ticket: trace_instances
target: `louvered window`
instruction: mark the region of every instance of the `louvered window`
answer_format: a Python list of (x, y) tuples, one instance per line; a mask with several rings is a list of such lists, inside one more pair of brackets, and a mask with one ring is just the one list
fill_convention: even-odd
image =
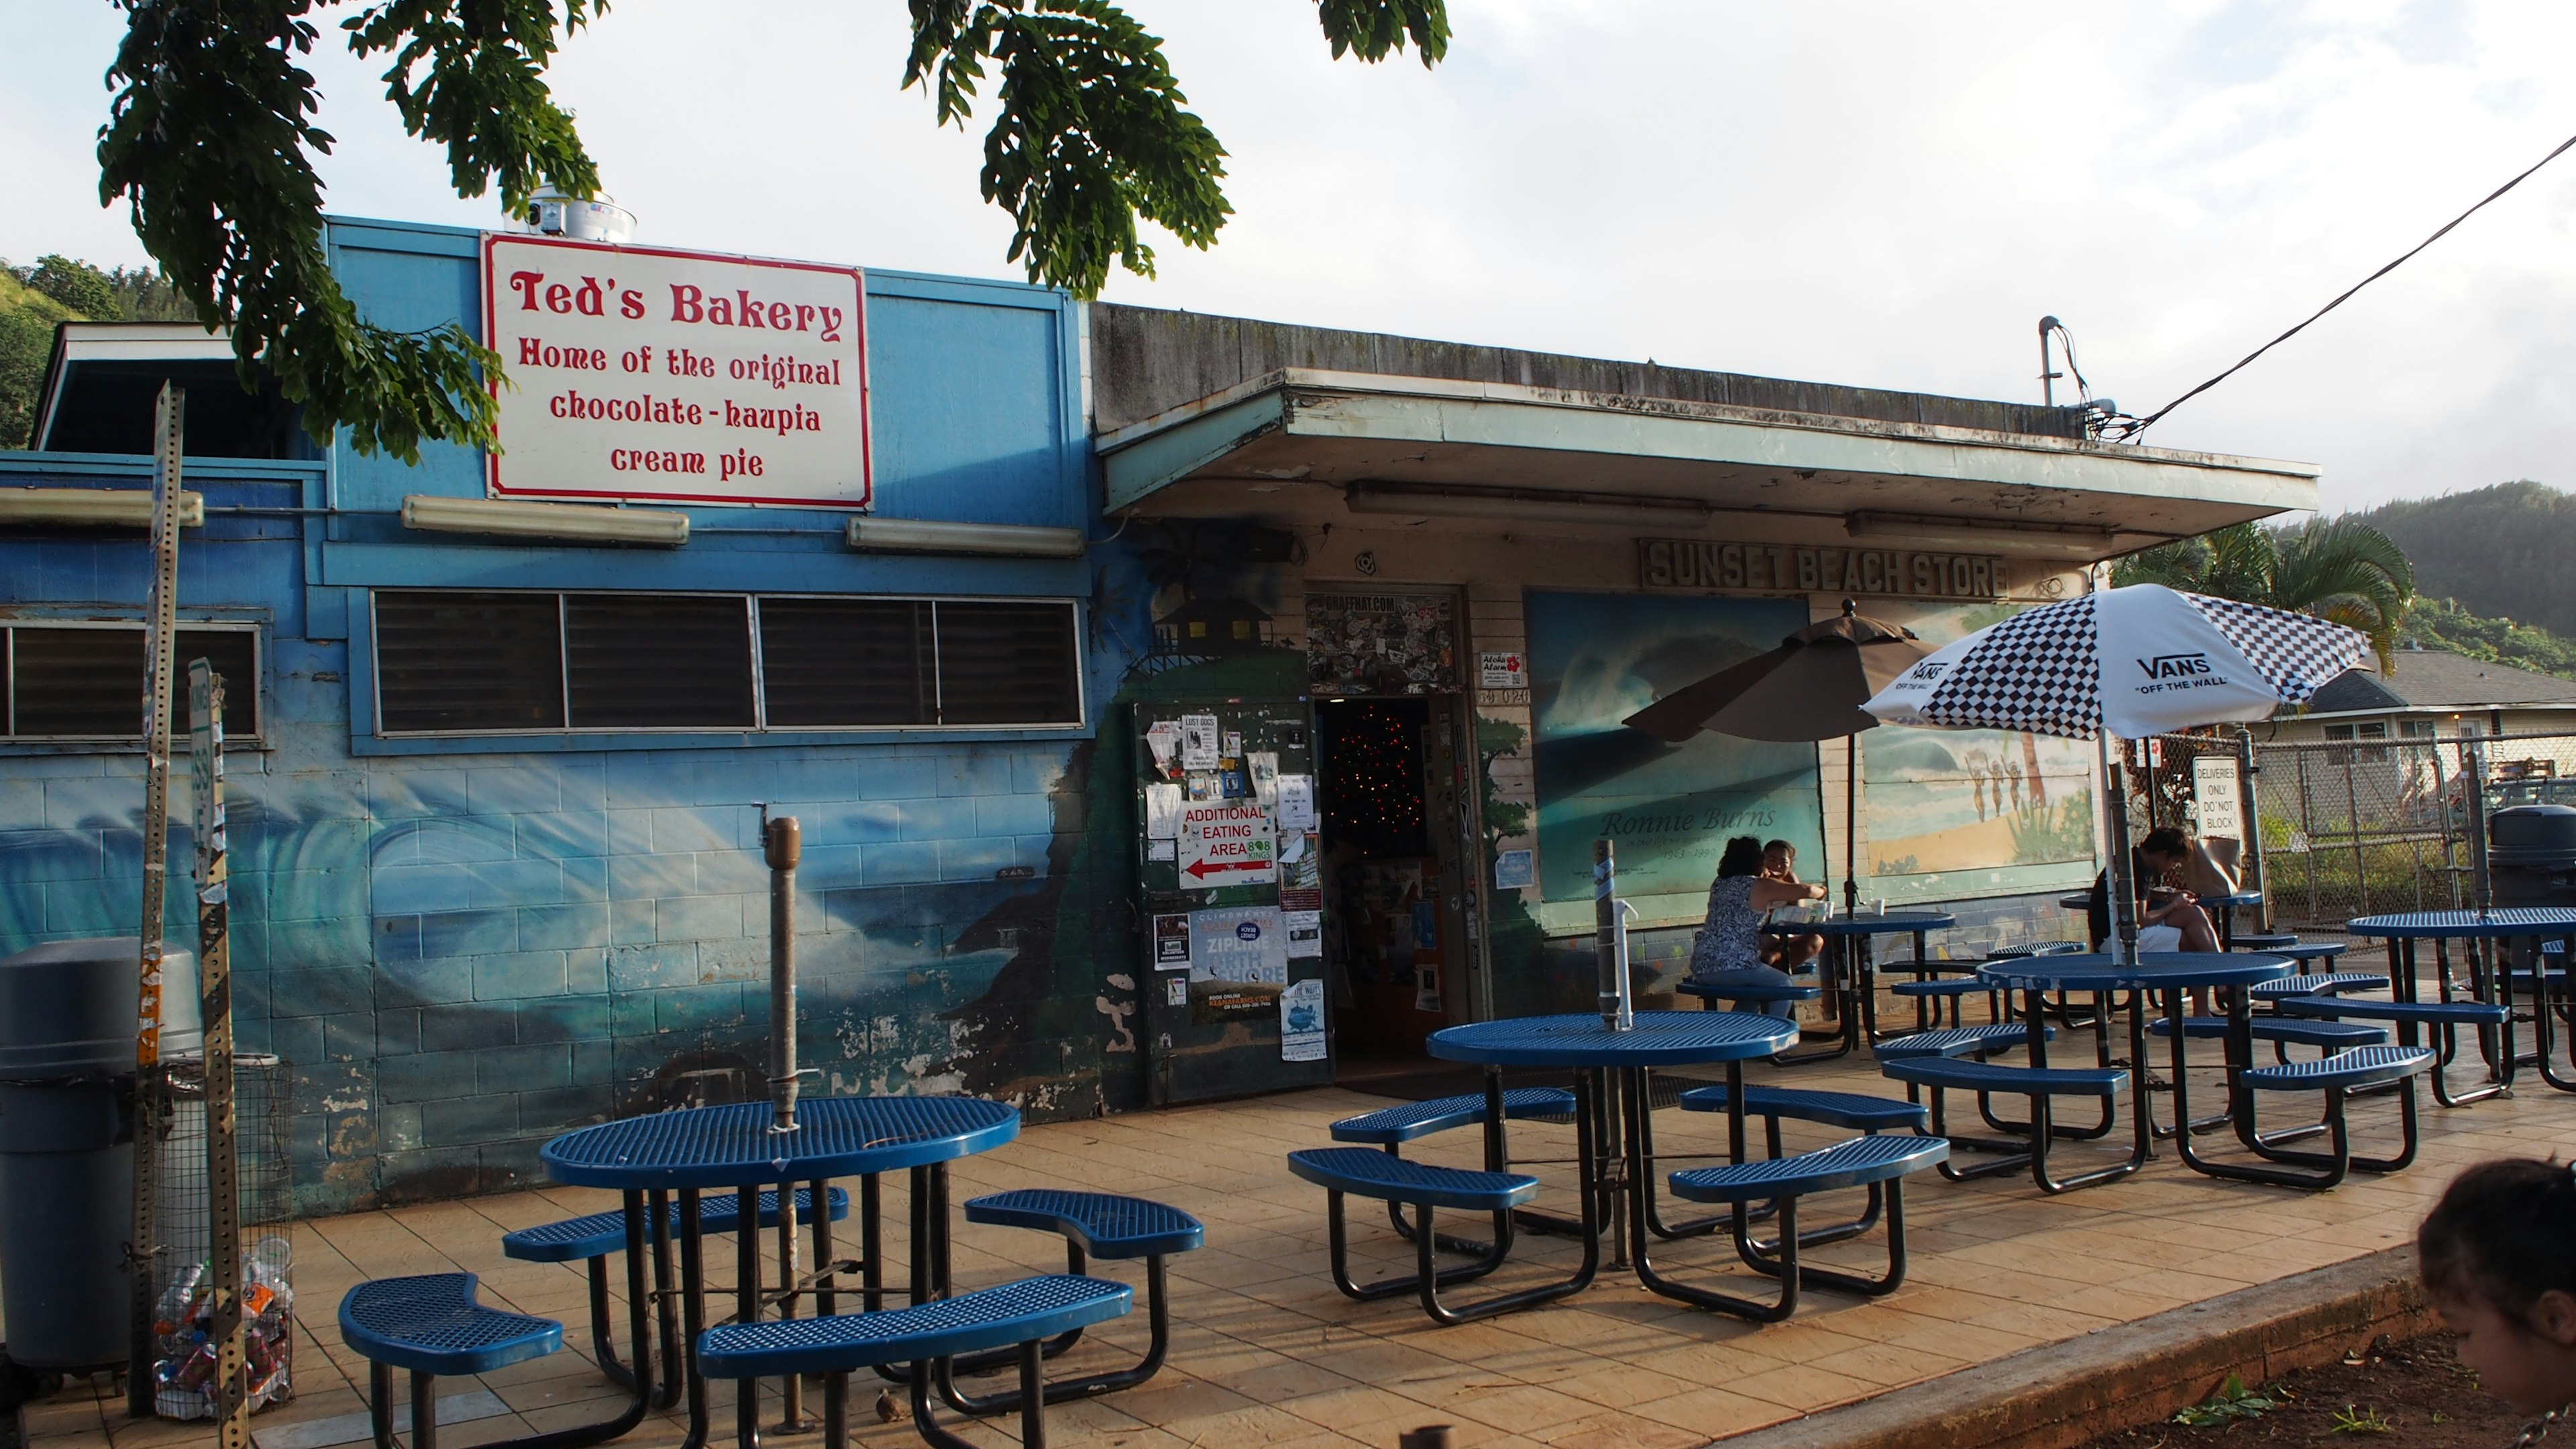
[(901, 729), (952, 727), (1069, 727), (1081, 724), (1076, 608), (1063, 600), (944, 600), (856, 597), (379, 591), (375, 596), (379, 729), (387, 734)]
[[(0, 737), (26, 741), (140, 741), (145, 637), (141, 623), (118, 623), (0, 625), (0, 673), (5, 673), (5, 690), (0, 690)], [(226, 682), (225, 732), (229, 741), (255, 740), (261, 732), (258, 630), (245, 626), (180, 628), (172, 701), (172, 729), (180, 736), (187, 730), (187, 663), (205, 658)]]

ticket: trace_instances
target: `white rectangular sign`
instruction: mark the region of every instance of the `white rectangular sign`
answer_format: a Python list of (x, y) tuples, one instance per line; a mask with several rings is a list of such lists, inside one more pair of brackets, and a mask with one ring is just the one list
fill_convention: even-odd
[(2196, 832), (2205, 837), (2221, 837), (2243, 840), (2238, 762), (2225, 756), (2203, 755), (2193, 759), (2195, 814)]
[(704, 504), (866, 508), (872, 501), (863, 279), (857, 268), (580, 242), (536, 235), (486, 234), (484, 241), (484, 341), (502, 356), (509, 387), (496, 386), (501, 450), (489, 455), (487, 489), (492, 497), (592, 498)]
[(1273, 882), (1276, 874), (1275, 832), (1270, 814), (1248, 800), (1217, 800), (1185, 803), (1181, 813), (1178, 866), (1184, 887), (1197, 889)]

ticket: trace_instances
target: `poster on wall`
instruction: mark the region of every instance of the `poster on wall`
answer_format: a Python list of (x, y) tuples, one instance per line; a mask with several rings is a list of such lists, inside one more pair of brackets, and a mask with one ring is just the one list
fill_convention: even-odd
[[(2081, 889), (2095, 876), (2091, 743), (2014, 732), (1936, 730), (1881, 726), (1861, 736), (1862, 776), (1872, 874), (1861, 882), (1860, 897), (1906, 903)], [(2020, 611), (2017, 604), (1982, 604), (1918, 607), (1891, 604), (1876, 616), (1911, 628), (1936, 649)]]
[(1307, 601), (1307, 644), (1311, 689), (1321, 696), (1403, 695), (1452, 692), (1458, 688), (1453, 596), (1446, 592), (1413, 594), (1309, 594)]
[(1189, 916), (1189, 990), (1194, 1019), (1219, 1022), (1232, 1017), (1265, 1015), (1273, 1011), (1287, 983), (1288, 941), (1280, 910), (1272, 906), (1193, 911)]
[(1652, 905), (1650, 920), (1696, 920), (1727, 838), (1739, 835), (1787, 839), (1809, 860), (1822, 859), (1818, 752), (1814, 745), (1769, 743), (1704, 733), (1674, 747), (1621, 723), (1663, 695), (1771, 648), (1807, 622), (1804, 600), (1531, 592), (1526, 599), (1538, 832), (1538, 879), (1544, 901), (1591, 901), (1593, 841), (1614, 840), (1620, 896)]
[(866, 509), (873, 504), (863, 277), (857, 268), (513, 234), (487, 234), (483, 239), (484, 341), (503, 357), (508, 386), (493, 382), (501, 448), (486, 455), (489, 496)]
[(1185, 802), (1180, 815), (1178, 868), (1186, 886), (1197, 887), (1266, 884), (1276, 879), (1276, 835), (1270, 816), (1257, 804), (1245, 800), (1219, 800)]
[(1290, 984), (1280, 995), (1279, 1004), (1281, 1019), (1281, 1053), (1283, 1060), (1304, 1062), (1324, 1060), (1327, 1044), (1324, 1026), (1323, 983), (1319, 977)]

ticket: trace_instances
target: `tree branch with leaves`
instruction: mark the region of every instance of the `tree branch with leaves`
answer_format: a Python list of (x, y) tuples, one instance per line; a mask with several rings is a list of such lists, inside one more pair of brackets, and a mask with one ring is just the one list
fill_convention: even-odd
[[(334, 0), (122, 0), (129, 26), (107, 76), (115, 95), (98, 143), (102, 202), (127, 201), (144, 247), (208, 329), (228, 327), (244, 387), (268, 371), (320, 443), (345, 428), (356, 450), (414, 462), (426, 442), (492, 447), (503, 362), (455, 320), (423, 331), (384, 328), (360, 316), (328, 266), (316, 158), (330, 154), (335, 140), (314, 123), (321, 92), (305, 63), (321, 36), (313, 18)], [(935, 123), (965, 125), (990, 67), (997, 72), (981, 189), (1016, 222), (1008, 255), (1034, 281), (1094, 297), (1114, 265), (1151, 277), (1155, 259), (1137, 224), (1151, 221), (1193, 247), (1208, 248), (1232, 211), (1223, 194), (1225, 150), (1180, 91), (1157, 38), (1108, 0), (911, 0), (912, 40), (901, 81), (931, 94)], [(390, 58), (382, 81), (409, 135), (444, 146), (457, 195), (481, 197), (498, 181), (504, 211), (519, 214), (541, 186), (582, 198), (596, 194), (599, 169), (545, 79), (563, 39), (607, 12), (606, 0), (383, 0), (340, 22), (354, 55)], [(1427, 67), (1445, 56), (1450, 35), (1444, 0), (1315, 0), (1331, 53), (1376, 62), (1411, 46)]]

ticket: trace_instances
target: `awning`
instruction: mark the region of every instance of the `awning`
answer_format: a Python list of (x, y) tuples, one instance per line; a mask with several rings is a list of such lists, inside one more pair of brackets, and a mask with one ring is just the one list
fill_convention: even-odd
[(2097, 560), (2232, 524), (2317, 507), (2317, 468), (2312, 465), (1938, 425), (1775, 411), (1725, 404), (1516, 385), (1287, 368), (1098, 436), (1109, 513), (1141, 517), (1250, 518), (1285, 526), (1339, 523), (1374, 514), (1465, 532), (1552, 527), (1809, 543), (1880, 534), (2075, 562)]

